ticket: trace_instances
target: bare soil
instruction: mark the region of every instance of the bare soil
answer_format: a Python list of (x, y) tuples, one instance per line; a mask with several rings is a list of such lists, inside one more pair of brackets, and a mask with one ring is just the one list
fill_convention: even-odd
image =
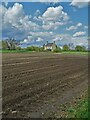
[(3, 117), (8, 118), (15, 118), (13, 117), (20, 118), (24, 117), (27, 118), (43, 118), (54, 117), (53, 113), (57, 112), (60, 107), (60, 105), (65, 104), (71, 101), (76, 97), (80, 95), (85, 91), (88, 89), (88, 57), (85, 55), (66, 55), (60, 54), (40, 53), (3, 53), (2, 58), (3, 56), (2, 71), (2, 93), (3, 99), (2, 103), (3, 113)]

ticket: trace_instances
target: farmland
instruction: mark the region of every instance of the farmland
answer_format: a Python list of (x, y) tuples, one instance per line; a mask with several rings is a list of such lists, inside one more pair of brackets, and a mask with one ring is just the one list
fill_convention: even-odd
[(87, 55), (60, 54), (48, 53), (3, 53), (2, 57), (3, 61), (2, 66), (2, 93), (3, 99), (2, 103), (3, 111), (3, 117), (19, 117), (17, 118), (24, 117), (36, 118), (47, 117), (53, 117), (52, 114), (58, 111), (61, 104), (65, 104), (69, 102), (73, 99), (80, 95), (85, 91), (87, 90), (88, 84), (88, 60)]

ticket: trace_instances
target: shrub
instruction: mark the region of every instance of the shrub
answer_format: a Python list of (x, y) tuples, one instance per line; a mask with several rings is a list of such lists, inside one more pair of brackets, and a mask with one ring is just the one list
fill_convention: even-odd
[(57, 52), (55, 53), (60, 52), (61, 52), (61, 48), (59, 47), (58, 47), (52, 52)]

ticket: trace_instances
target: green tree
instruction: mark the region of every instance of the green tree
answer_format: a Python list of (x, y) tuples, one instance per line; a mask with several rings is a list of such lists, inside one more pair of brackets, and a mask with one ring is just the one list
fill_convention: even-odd
[(64, 51), (68, 51), (69, 50), (69, 46), (68, 45), (64, 45), (63, 48)]
[(9, 50), (10, 48), (8, 45), (7, 41), (2, 41), (2, 50)]
[(77, 45), (75, 49), (77, 51), (85, 51), (86, 50), (84, 46), (81, 46)]
[(86, 47), (84, 46), (82, 46), (82, 51), (86, 51)]
[(31, 51), (33, 51), (33, 46), (30, 46), (26, 48), (26, 50)]

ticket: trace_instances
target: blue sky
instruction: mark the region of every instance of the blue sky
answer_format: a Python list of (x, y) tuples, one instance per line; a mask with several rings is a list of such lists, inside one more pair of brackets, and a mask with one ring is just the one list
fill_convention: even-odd
[(55, 41), (57, 45), (61, 46), (62, 45), (70, 43), (74, 43), (76, 45), (83, 45), (87, 46), (88, 42), (87, 40), (88, 34), (88, 6), (83, 4), (66, 2), (49, 3), (43, 2), (44, 3), (38, 2), (17, 2), (19, 3), (13, 2), (8, 2), (7, 4), (3, 3), (2, 2), (2, 6), (0, 6), (0, 10), (2, 9), (2, 13), (0, 11), (0, 15), (1, 13), (2, 15), (2, 37), (3, 39), (8, 38), (13, 38), (20, 42), (23, 47), (29, 46), (32, 45), (41, 46), (46, 43), (46, 41), (52, 42)]

